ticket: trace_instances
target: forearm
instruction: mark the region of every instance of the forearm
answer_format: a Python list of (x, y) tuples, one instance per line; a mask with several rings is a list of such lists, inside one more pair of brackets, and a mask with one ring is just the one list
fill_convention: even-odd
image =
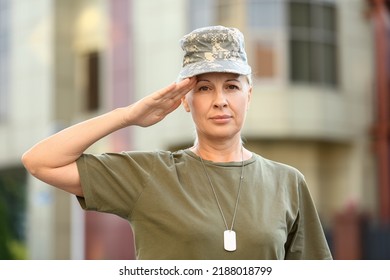
[(85, 150), (97, 141), (111, 133), (124, 127), (132, 124), (125, 124), (124, 121), (125, 108), (119, 108), (103, 115), (93, 118), (70, 127), (59, 132), (39, 142), (24, 154), (22, 160), (27, 169), (33, 174), (37, 173), (39, 169), (48, 168), (50, 169), (62, 167), (76, 161)]

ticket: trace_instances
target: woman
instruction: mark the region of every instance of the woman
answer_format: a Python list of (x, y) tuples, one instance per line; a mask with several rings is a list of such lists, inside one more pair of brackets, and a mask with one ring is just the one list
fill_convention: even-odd
[[(70, 127), (42, 141), (25, 153), (22, 160), (29, 172), (44, 182), (76, 195), (84, 209), (113, 213), (129, 221), (134, 231), (138, 259), (332, 259), (317, 213), (302, 175), (294, 168), (262, 158), (243, 147), (241, 133), (252, 92), (251, 69), (247, 62), (243, 36), (237, 29), (218, 26), (196, 29), (180, 41), (185, 54), (178, 82), (156, 92), (127, 107), (117, 109), (105, 114)], [(83, 153), (86, 149), (101, 138), (122, 128), (134, 125), (148, 127), (160, 121), (181, 105), (191, 114), (196, 127), (197, 138), (193, 147), (175, 152), (129, 152), (94, 155)]]

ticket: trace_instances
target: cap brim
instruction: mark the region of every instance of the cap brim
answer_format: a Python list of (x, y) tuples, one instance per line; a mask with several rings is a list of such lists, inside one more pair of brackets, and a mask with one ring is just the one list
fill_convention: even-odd
[(195, 63), (190, 64), (183, 67), (179, 74), (179, 80), (195, 76), (202, 74), (214, 72), (227, 73), (232, 73), (242, 75), (247, 75), (251, 74), (251, 68), (248, 64), (244, 64), (238, 61), (224, 60), (217, 60), (213, 61), (203, 61)]

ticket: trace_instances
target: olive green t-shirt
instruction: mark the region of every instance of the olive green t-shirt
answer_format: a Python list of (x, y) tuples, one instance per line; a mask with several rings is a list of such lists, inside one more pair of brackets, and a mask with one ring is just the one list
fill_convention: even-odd
[[(233, 229), (236, 233), (237, 245), (236, 251), (231, 252), (224, 250), (223, 234), (226, 228), (214, 194), (198, 156), (188, 150), (181, 150), (173, 153), (168, 151), (110, 153), (98, 155), (84, 154), (78, 159), (77, 164), (85, 198), (78, 198), (83, 209), (111, 213), (117, 215), (129, 221), (134, 232), (137, 259), (159, 259), (212, 260), (237, 259), (241, 260), (260, 259), (332, 259), (317, 212), (302, 174), (292, 167), (266, 159), (256, 154), (244, 162), (244, 177), (235, 221)], [(242, 164), (241, 162), (218, 163), (205, 160), (204, 162), (228, 225), (230, 228), (237, 196)]]

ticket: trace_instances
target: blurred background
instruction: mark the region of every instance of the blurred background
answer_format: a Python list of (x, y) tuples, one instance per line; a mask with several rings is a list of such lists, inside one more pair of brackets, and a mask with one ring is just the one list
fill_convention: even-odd
[[(390, 237), (389, 66), (389, 1), (381, 0), (142, 0), (0, 0), (0, 259), (135, 259), (134, 246), (130, 224), (112, 215), (82, 211), (75, 197), (46, 185), (27, 174), (20, 161), (23, 152), (40, 140), (70, 125), (135, 101), (175, 80), (181, 67), (182, 53), (179, 43), (181, 37), (195, 28), (217, 24), (237, 27), (244, 33), (249, 61), (253, 68), (254, 88), (251, 106), (243, 133), (246, 147), (262, 156), (295, 166), (305, 175), (335, 259), (390, 259)], [(103, 139), (90, 148), (89, 152), (133, 150), (174, 150), (193, 145), (194, 129), (189, 115), (181, 107), (154, 127), (123, 129)]]

